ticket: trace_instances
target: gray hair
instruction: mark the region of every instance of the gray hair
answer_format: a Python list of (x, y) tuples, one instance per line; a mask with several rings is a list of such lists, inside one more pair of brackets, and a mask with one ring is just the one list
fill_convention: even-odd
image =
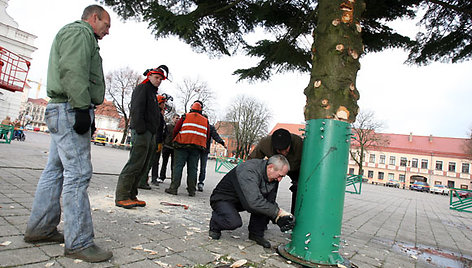
[(90, 5), (84, 9), (81, 19), (83, 20), (87, 20), (91, 15), (96, 14), (100, 20), (102, 19), (102, 15), (105, 10), (102, 6), (96, 5)]
[(272, 164), (273, 165), (275, 170), (280, 170), (285, 166), (289, 167), (288, 168), (289, 171), (290, 169), (290, 165), (287, 159), (283, 156), (284, 155), (278, 154), (270, 157), (268, 161), (268, 165)]

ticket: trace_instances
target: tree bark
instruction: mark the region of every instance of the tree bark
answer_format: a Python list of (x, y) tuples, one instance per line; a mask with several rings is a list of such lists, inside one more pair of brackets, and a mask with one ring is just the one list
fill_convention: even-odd
[(314, 40), (312, 48), (312, 68), (310, 82), (304, 91), (307, 101), (304, 112), (306, 120), (315, 119), (334, 119), (349, 122), (354, 122), (358, 111), (359, 92), (356, 88), (356, 79), (357, 73), (360, 68), (359, 58), (363, 52), (360, 21), (362, 13), (365, 9), (365, 0), (319, 0), (317, 27), (313, 34)]

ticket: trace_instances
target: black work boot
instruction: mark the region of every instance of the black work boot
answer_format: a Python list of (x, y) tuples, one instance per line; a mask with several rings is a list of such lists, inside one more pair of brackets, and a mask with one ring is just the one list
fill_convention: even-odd
[(209, 237), (213, 239), (214, 240), (219, 240), (221, 236), (221, 231), (209, 230)]
[(271, 248), (271, 246), (270, 242), (263, 237), (254, 235), (250, 233), (249, 234), (249, 239), (254, 241), (258, 244), (264, 247), (265, 248)]
[(202, 192), (203, 190), (203, 188), (204, 184), (202, 183), (198, 183), (197, 188), (198, 191)]
[(89, 247), (75, 252), (71, 252), (67, 249), (64, 250), (64, 256), (70, 258), (75, 259), (79, 259), (88, 262), (93, 263), (106, 261), (110, 259), (113, 255), (114, 254), (110, 251), (106, 251), (95, 245), (93, 245)]
[(51, 234), (42, 236), (34, 236), (26, 234), (25, 233), (24, 240), (25, 242), (30, 243), (45, 243), (49, 242), (56, 243), (64, 243), (64, 235), (55, 229)]

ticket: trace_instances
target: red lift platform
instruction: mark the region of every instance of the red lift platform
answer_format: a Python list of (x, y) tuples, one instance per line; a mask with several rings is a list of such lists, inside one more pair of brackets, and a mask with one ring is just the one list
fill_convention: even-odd
[(18, 91), (19, 93), (23, 91), (31, 63), (22, 57), (0, 46), (0, 88), (10, 91), (14, 92)]

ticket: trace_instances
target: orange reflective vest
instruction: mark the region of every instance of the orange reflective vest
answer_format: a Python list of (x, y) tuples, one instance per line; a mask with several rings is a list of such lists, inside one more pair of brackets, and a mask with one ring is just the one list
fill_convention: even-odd
[(191, 144), (199, 146), (206, 149), (207, 138), (209, 129), (208, 128), (208, 119), (196, 112), (186, 113), (181, 129), (175, 138), (174, 141), (180, 144)]

